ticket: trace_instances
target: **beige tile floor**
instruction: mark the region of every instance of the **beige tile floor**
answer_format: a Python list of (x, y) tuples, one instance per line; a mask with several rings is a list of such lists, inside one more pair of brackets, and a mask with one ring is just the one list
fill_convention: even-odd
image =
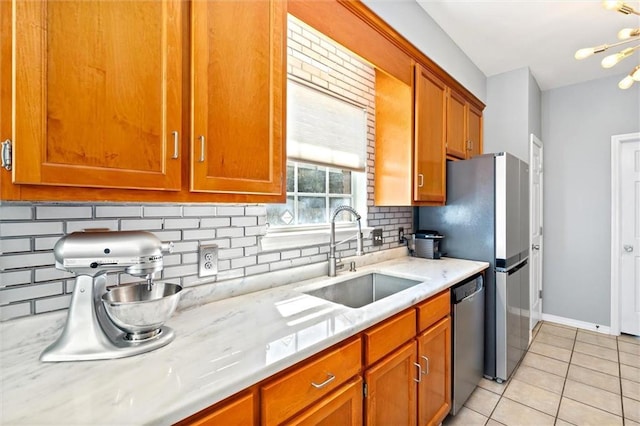
[(462, 425), (516, 426), (525, 425), (589, 425), (606, 426), (611, 425), (640, 426), (640, 338), (626, 335), (616, 337), (545, 322), (537, 325), (533, 333), (533, 340), (525, 356), (508, 382), (502, 384), (483, 379), (456, 417), (448, 416), (443, 424), (447, 426)]

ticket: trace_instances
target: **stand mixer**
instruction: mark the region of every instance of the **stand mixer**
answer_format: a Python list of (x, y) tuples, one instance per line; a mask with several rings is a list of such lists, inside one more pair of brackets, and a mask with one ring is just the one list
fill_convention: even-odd
[[(56, 341), (44, 350), (40, 357), (40, 361), (47, 362), (110, 359), (132, 356), (159, 348), (171, 342), (175, 335), (172, 329), (162, 325), (173, 313), (177, 305), (182, 287), (175, 284), (153, 283), (153, 273), (163, 270), (163, 254), (172, 252), (173, 243), (163, 243), (152, 233), (141, 231), (86, 230), (72, 233), (60, 239), (54, 247), (56, 268), (71, 272), (77, 275), (67, 319), (63, 332)], [(122, 272), (145, 279), (143, 283), (126, 284), (107, 288), (107, 272)]]

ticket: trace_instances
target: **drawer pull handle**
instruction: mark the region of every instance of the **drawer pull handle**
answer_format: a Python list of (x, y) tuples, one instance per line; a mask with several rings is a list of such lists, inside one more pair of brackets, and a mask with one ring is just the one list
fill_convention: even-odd
[(417, 380), (415, 377), (413, 380), (418, 383), (422, 382), (421, 381), (421, 378), (422, 374), (423, 374), (421, 365), (419, 363), (415, 363), (414, 361), (414, 365), (418, 368), (418, 376)]
[(423, 358), (425, 362), (425, 371), (422, 373), (426, 375), (429, 374), (429, 358), (425, 356), (421, 356), (422, 360)]
[(330, 373), (326, 373), (328, 374), (328, 379), (323, 382), (319, 384), (315, 383), (316, 382), (311, 382), (311, 384), (314, 388), (319, 389), (320, 389), (326, 386), (334, 380), (335, 380), (336, 376)]
[(424, 175), (422, 174), (418, 174), (418, 187), (422, 188), (424, 184)]

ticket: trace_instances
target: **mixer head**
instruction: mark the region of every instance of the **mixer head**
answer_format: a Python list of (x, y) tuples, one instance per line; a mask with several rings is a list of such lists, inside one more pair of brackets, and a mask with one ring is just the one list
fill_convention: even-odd
[(154, 273), (163, 270), (163, 253), (171, 253), (174, 243), (163, 243), (154, 234), (143, 231), (110, 231), (102, 230), (88, 230), (72, 233), (60, 239), (53, 248), (56, 262), (56, 268), (82, 275), (96, 276), (102, 273), (120, 271), (139, 277), (149, 277)]

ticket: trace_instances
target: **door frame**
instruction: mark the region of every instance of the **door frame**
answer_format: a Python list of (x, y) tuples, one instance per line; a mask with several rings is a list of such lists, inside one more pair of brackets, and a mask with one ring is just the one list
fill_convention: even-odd
[(620, 335), (621, 320), (620, 303), (620, 293), (621, 289), (620, 280), (620, 273), (621, 253), (619, 249), (621, 244), (620, 237), (620, 211), (621, 185), (620, 178), (621, 152), (623, 144), (629, 142), (640, 141), (640, 132), (617, 135), (611, 136), (611, 266), (611, 286), (610, 329), (610, 334), (615, 335)]
[[(531, 133), (529, 139), (529, 165), (530, 169), (529, 186), (529, 193), (531, 198), (533, 196), (532, 185), (533, 187), (532, 160), (532, 152), (534, 144), (540, 146), (541, 156), (540, 198), (540, 208), (544, 213), (544, 147), (543, 143), (535, 134)], [(544, 214), (540, 214), (540, 225), (543, 229), (543, 231), (540, 235), (540, 240), (539, 259), (541, 268), (540, 275), (540, 290), (543, 290), (543, 263), (544, 237)], [(530, 340), (531, 341), (532, 328), (532, 323), (534, 315), (533, 310), (533, 304), (538, 295), (531, 295), (530, 306), (530, 322), (529, 326)], [(533, 216), (532, 212), (534, 207), (530, 197), (529, 228), (529, 242), (530, 252), (533, 243), (531, 239), (532, 220)], [(536, 314), (538, 321), (542, 321), (543, 299), (540, 297), (539, 306), (539, 315)], [(529, 274), (530, 287), (532, 284), (531, 278), (534, 272), (532, 267)]]

